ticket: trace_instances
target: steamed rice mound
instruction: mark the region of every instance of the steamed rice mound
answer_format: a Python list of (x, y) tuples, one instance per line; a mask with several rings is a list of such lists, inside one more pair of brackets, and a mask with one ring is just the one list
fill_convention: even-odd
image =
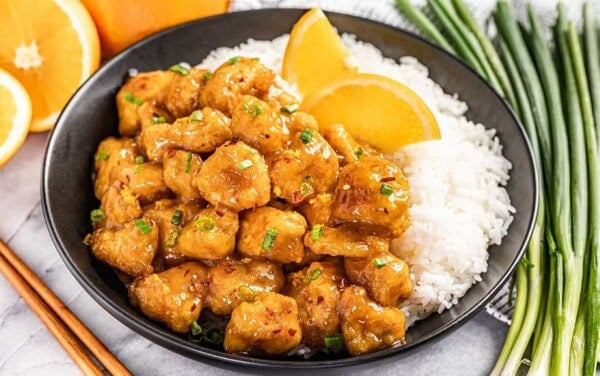
[[(409, 326), (432, 313), (451, 308), (487, 270), (488, 247), (501, 243), (513, 218), (514, 210), (504, 187), (509, 179), (510, 162), (502, 156), (502, 147), (493, 129), (474, 123), (466, 118), (467, 105), (454, 95), (446, 94), (438, 84), (428, 77), (428, 69), (412, 57), (402, 57), (399, 62), (383, 57), (380, 50), (370, 44), (357, 41), (355, 36), (344, 34), (341, 39), (353, 56), (348, 63), (357, 66), (360, 72), (378, 74), (394, 79), (415, 91), (427, 104), (439, 123), (442, 139), (407, 146), (386, 157), (399, 165), (410, 183), (412, 197), (411, 224), (407, 231), (392, 243), (392, 251), (409, 264), (414, 288), (412, 295), (402, 305)], [(258, 41), (252, 40), (233, 48), (219, 48), (210, 53), (200, 65), (214, 71), (224, 60), (236, 55), (259, 57), (262, 63), (276, 72), (280, 72), (288, 35), (284, 35), (271, 41)], [(294, 92), (282, 79), (277, 78), (278, 85)]]

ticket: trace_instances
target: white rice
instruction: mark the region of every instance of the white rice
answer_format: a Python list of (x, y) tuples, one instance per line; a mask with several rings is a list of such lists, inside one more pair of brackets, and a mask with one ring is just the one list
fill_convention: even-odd
[[(435, 312), (441, 312), (457, 303), (472, 285), (481, 280), (481, 274), (487, 271), (488, 246), (500, 243), (511, 222), (514, 211), (504, 186), (509, 178), (510, 162), (502, 156), (502, 147), (493, 130), (472, 122), (464, 116), (468, 106), (455, 95), (446, 94), (440, 86), (428, 77), (428, 69), (412, 57), (402, 57), (399, 62), (383, 57), (380, 51), (370, 44), (357, 41), (355, 36), (344, 34), (341, 39), (353, 55), (351, 61), (362, 72), (379, 74), (394, 79), (415, 91), (431, 109), (439, 124), (443, 139), (407, 146), (387, 158), (399, 164), (410, 183), (412, 195), (410, 227), (402, 237), (393, 241), (391, 250), (409, 264), (414, 287), (413, 295), (402, 304), (409, 325)], [(271, 41), (258, 41), (252, 40), (233, 48), (220, 48), (210, 53), (200, 65), (213, 70), (230, 57), (239, 55), (260, 58), (262, 63), (280, 73), (288, 35), (284, 35)]]

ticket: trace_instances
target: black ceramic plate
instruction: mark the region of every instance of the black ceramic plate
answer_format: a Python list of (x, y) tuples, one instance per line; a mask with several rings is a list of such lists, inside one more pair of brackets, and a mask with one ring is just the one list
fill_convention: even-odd
[(94, 260), (81, 240), (90, 231), (89, 212), (99, 204), (94, 198), (91, 176), (95, 148), (104, 137), (117, 134), (117, 117), (114, 96), (130, 68), (146, 71), (165, 68), (182, 61), (198, 63), (212, 50), (221, 46), (235, 46), (250, 38), (268, 40), (288, 32), (305, 10), (271, 9), (227, 14), (186, 24), (166, 31), (136, 44), (107, 63), (80, 88), (63, 111), (50, 137), (43, 166), (42, 202), (49, 231), (62, 259), (81, 285), (101, 306), (134, 331), (176, 352), (196, 359), (215, 362), (222, 365), (245, 365), (269, 368), (317, 368), (352, 365), (398, 354), (436, 337), (465, 322), (486, 304), (508, 278), (521, 256), (529, 237), (537, 203), (536, 177), (530, 149), (522, 128), (502, 99), (476, 74), (458, 60), (427, 42), (407, 32), (360, 18), (332, 13), (327, 16), (340, 32), (355, 33), (359, 39), (376, 45), (386, 56), (396, 59), (404, 55), (413, 55), (430, 68), (430, 76), (449, 93), (457, 93), (469, 106), (468, 118), (496, 128), (504, 149), (504, 155), (514, 164), (507, 189), (517, 213), (501, 246), (490, 248), (489, 268), (482, 281), (474, 286), (452, 309), (420, 321), (408, 330), (404, 345), (353, 358), (283, 359), (262, 359), (239, 356), (189, 343), (186, 339), (145, 318), (128, 303), (125, 289), (110, 269)]

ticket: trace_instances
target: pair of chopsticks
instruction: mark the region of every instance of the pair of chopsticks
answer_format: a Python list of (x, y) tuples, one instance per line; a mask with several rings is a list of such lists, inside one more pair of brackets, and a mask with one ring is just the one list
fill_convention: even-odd
[(0, 239), (0, 271), (13, 286), (16, 290), (54, 336), (58, 342), (81, 370), (84, 375), (104, 375), (102, 370), (81, 344), (85, 345), (87, 349), (105, 368), (111, 375), (132, 375), (100, 341), (62, 302), (44, 283), (4, 242)]

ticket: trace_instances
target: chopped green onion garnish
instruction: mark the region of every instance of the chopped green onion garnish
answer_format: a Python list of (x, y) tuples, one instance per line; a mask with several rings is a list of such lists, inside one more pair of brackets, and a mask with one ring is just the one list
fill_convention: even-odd
[(93, 223), (97, 223), (102, 221), (105, 217), (105, 214), (103, 210), (101, 209), (95, 209), (90, 212), (90, 218)]
[(266, 251), (270, 251), (272, 248), (278, 233), (277, 229), (273, 228), (269, 228), (271, 229), (268, 229), (263, 239), (262, 244), (262, 249)]
[(177, 73), (183, 76), (187, 75), (190, 71), (188, 68), (181, 64), (177, 64), (170, 67), (169, 70), (170, 71)]
[(141, 165), (136, 165), (136, 167), (134, 169), (134, 174), (139, 174), (141, 171)]
[(192, 113), (190, 116), (190, 120), (195, 121), (202, 121), (203, 119), (203, 113), (199, 110), (197, 110), (193, 112)]
[(198, 218), (194, 221), (196, 228), (201, 231), (208, 231), (214, 229), (215, 225), (215, 221), (213, 218), (206, 216), (202, 216)]
[(376, 258), (372, 260), (372, 264), (378, 269), (379, 269), (383, 267), (388, 264), (388, 259), (384, 258)]
[(315, 224), (312, 229), (311, 231), (311, 235), (310, 236), (311, 240), (315, 241), (321, 238), (323, 233), (323, 225), (321, 224)]
[(134, 162), (135, 160), (135, 164), (143, 164), (144, 162), (144, 157), (140, 155), (138, 156), (136, 156)]
[(246, 302), (251, 302), (255, 300), (255, 293), (253, 289), (247, 285), (240, 285), (238, 289), (237, 294), (238, 298)]
[(109, 156), (107, 152), (103, 150), (102, 150), (95, 155), (95, 159), (96, 161), (101, 160), (108, 160)]
[(223, 343), (224, 335), (223, 331), (220, 329), (212, 329), (210, 330), (209, 330), (205, 337), (203, 337), (206, 342), (213, 345), (220, 345)]
[(280, 108), (281, 113), (282, 112), (286, 112), (291, 114), (295, 112), (299, 109), (299, 104), (297, 103), (293, 103), (295, 104), (285, 105)]
[(179, 226), (181, 223), (182, 214), (183, 214), (181, 210), (175, 210), (171, 219), (171, 223), (176, 226)]
[(134, 221), (135, 225), (140, 231), (144, 236), (152, 231), (150, 226), (146, 223), (144, 219), (138, 219)]
[(177, 229), (179, 230), (171, 230), (171, 232), (170, 232), (166, 242), (164, 245), (165, 248), (173, 248), (177, 243), (178, 238), (180, 234), (181, 230)]
[(244, 170), (252, 166), (253, 166), (253, 162), (249, 159), (245, 159), (237, 164), (237, 168), (240, 170)]
[(325, 337), (324, 336), (324, 341), (326, 348), (331, 349), (340, 348), (342, 347), (344, 343), (344, 339), (342, 334), (340, 333), (334, 333), (336, 334), (329, 335)]
[(166, 123), (166, 118), (162, 116), (153, 116), (152, 119), (152, 124), (159, 124)]
[(203, 74), (203, 80), (206, 81), (212, 77), (213, 73), (211, 72), (207, 72)]
[(184, 167), (185, 172), (188, 173), (190, 172), (191, 167), (192, 153), (190, 152), (187, 153), (186, 161)]
[(232, 65), (238, 63), (240, 61), (240, 57), (238, 56), (234, 56), (236, 57), (233, 57), (227, 60), (230, 65)]
[(125, 92), (127, 93), (124, 93), (124, 99), (138, 106), (139, 106), (144, 103), (144, 100), (135, 96), (129, 92)]
[(261, 108), (257, 105), (253, 105), (251, 109), (248, 104), (244, 103), (242, 107), (248, 113), (253, 116), (259, 116), (262, 112)]
[(306, 128), (301, 132), (300, 137), (300, 138), (304, 144), (308, 144), (312, 139), (313, 135), (313, 131), (310, 129)]
[(260, 61), (260, 58), (258, 57), (254, 57), (250, 59), (253, 61), (258, 62)]
[(359, 147), (355, 150), (354, 154), (358, 160), (359, 158), (360, 160), (361, 156), (365, 153), (364, 152), (363, 148)]
[(308, 282), (306, 283), (313, 281), (317, 279), (321, 276), (322, 272), (323, 271), (319, 268), (315, 268), (307, 272), (304, 278), (303, 277), (304, 282)]
[(300, 189), (300, 193), (304, 196), (305, 196), (313, 192), (313, 185), (314, 181), (312, 177), (313, 176), (308, 175), (303, 178), (301, 182)]
[(197, 321), (193, 321), (191, 325), (191, 334), (195, 336), (197, 336), (201, 334), (202, 333), (202, 329), (200, 325), (199, 325)]
[(381, 183), (380, 194), (386, 196), (390, 197), (389, 196), (393, 193), (393, 189), (392, 186), (386, 183), (383, 183), (382, 185)]

